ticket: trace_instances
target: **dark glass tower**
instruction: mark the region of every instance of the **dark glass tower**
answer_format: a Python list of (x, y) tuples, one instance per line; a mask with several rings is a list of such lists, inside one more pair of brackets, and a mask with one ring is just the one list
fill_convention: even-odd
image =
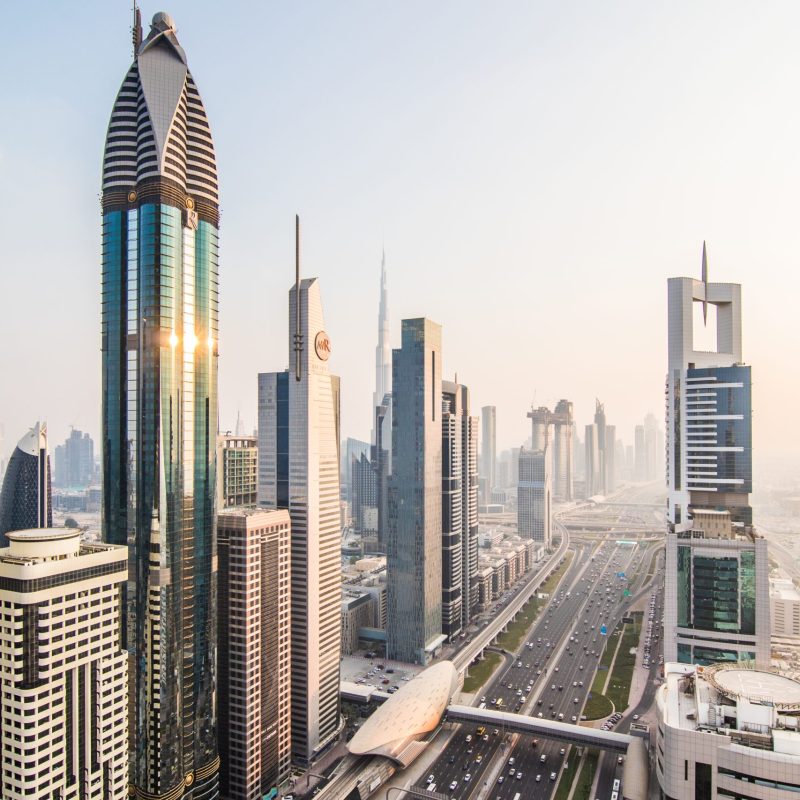
[(131, 657), (131, 793), (142, 798), (212, 798), (218, 795), (218, 764), (214, 695), (216, 579), (215, 526), (215, 440), (217, 431), (218, 199), (214, 148), (204, 107), (168, 14), (158, 13), (144, 42), (137, 23), (134, 33), (135, 56), (114, 104), (107, 135), (103, 169), (102, 305), (103, 533), (105, 541), (129, 545), (126, 640)]
[(9, 542), (5, 534), (12, 531), (52, 526), (50, 459), (48, 453), (46, 423), (37, 423), (19, 442), (7, 465), (0, 496), (0, 547), (9, 547)]

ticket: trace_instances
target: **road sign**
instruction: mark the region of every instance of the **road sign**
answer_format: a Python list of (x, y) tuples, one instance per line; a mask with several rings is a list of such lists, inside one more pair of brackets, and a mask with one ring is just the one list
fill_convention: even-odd
[(630, 595), (630, 591), (627, 589), (625, 589), (623, 593), (624, 598), (625, 597), (629, 597)]
[(603, 624), (603, 625), (600, 626), (600, 631), (599, 629), (600, 635), (606, 636), (607, 634), (607, 626)]

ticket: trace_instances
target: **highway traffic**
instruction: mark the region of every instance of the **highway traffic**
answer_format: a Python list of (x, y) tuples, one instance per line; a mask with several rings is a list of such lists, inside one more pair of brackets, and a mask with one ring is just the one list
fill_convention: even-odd
[[(577, 543), (573, 562), (525, 641), (513, 657), (506, 653), (506, 660), (476, 702), (488, 707), (578, 724), (607, 637), (600, 632), (603, 625), (609, 634), (637, 593), (653, 553), (651, 544), (619, 545), (609, 539), (602, 542)], [(526, 798), (549, 798), (561, 773), (569, 747), (543, 738), (538, 741), (494, 728), (484, 730), (461, 724), (444, 751), (417, 785), (458, 799), (483, 797), (512, 800), (518, 791)], [(628, 589), (632, 597), (623, 597), (623, 589)]]

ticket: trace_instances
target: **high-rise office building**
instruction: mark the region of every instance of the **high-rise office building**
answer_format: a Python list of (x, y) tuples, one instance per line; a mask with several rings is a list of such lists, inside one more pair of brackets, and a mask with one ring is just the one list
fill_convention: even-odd
[[(733, 522), (748, 525), (753, 521), (748, 495), (752, 490), (751, 369), (742, 363), (741, 287), (737, 284), (709, 282), (704, 244), (702, 280), (674, 278), (668, 280), (668, 373), (666, 382), (668, 443), (667, 448), (668, 518), (673, 529), (687, 524), (695, 507), (730, 511)], [(709, 305), (716, 309), (716, 349), (711, 352), (695, 349), (694, 304), (700, 304), (706, 317)]]
[(379, 406), (375, 410), (375, 443), (371, 450), (371, 460), (375, 475), (376, 504), (378, 512), (377, 549), (384, 552), (388, 538), (389, 516), (388, 511), (388, 482), (391, 472), (392, 448), (392, 399), (391, 394), (386, 394)]
[[(769, 664), (770, 630), (767, 543), (753, 530), (749, 494), (752, 489), (751, 368), (742, 364), (741, 287), (736, 284), (709, 283), (704, 244), (701, 280), (674, 277), (668, 281), (669, 338), (667, 388), (667, 467), (668, 501), (667, 571), (665, 581), (665, 659), (693, 663), (750, 660), (763, 667)], [(709, 305), (716, 314), (716, 347), (712, 352), (698, 349), (695, 338), (695, 303), (701, 307), (705, 324)], [(645, 420), (645, 437), (655, 438), (656, 424)]]
[(64, 444), (56, 447), (54, 457), (54, 471), (53, 484), (58, 487), (77, 488), (85, 488), (92, 482), (95, 470), (94, 465), (94, 444), (89, 434), (73, 428)]
[(353, 502), (352, 473), (353, 463), (359, 460), (363, 454), (369, 459), (371, 451), (371, 446), (369, 442), (360, 441), (349, 436), (345, 441), (341, 452), (342, 458), (340, 469), (340, 487), (342, 500), (351, 504), (351, 514), (355, 517), (355, 513), (352, 507)]
[(128, 578), (127, 548), (108, 544), (82, 543), (78, 529), (39, 528), (9, 532), (9, 547), (0, 550), (0, 602), (5, 612), (5, 623), (0, 626), (0, 647), (3, 653), (3, 669), (0, 676), (3, 698), (0, 722), (2, 733), (2, 797), (8, 800), (50, 800), (58, 798), (123, 800), (128, 794), (128, 656), (121, 637), (125, 611), (122, 590)]
[(138, 19), (134, 27), (134, 57), (114, 104), (106, 138), (102, 186), (102, 404), (103, 540), (129, 546), (126, 637), (133, 666), (132, 681), (131, 792), (141, 798), (209, 798), (217, 795), (218, 775), (215, 702), (216, 606), (215, 497), (216, 477), (219, 207), (214, 147), (205, 110), (171, 17), (161, 12), (154, 16), (149, 34), (143, 39)]
[(690, 528), (667, 534), (664, 621), (664, 660), (695, 664), (752, 661), (760, 668), (769, 666), (771, 633), (767, 541), (748, 527), (733, 526), (729, 511), (694, 509)]
[(376, 537), (378, 529), (378, 501), (377, 474), (372, 463), (366, 453), (361, 453), (357, 458), (353, 458), (350, 464), (350, 481), (351, 515), (355, 530), (370, 537)]
[(329, 373), (330, 340), (325, 331), (319, 280), (314, 278), (302, 280), (289, 291), (289, 350), (291, 371), (259, 374), (259, 505), (269, 508), (288, 508), (291, 520), (292, 712), (292, 759), (305, 766), (340, 732), (339, 671), (341, 632), (338, 379)]
[(442, 371), (441, 326), (424, 318), (402, 320), (401, 348), (393, 350), (393, 421), (392, 472), (389, 483), (389, 528), (387, 562), (388, 584), (387, 656), (398, 660), (427, 664), (438, 651), (446, 637), (442, 633)]
[[(375, 363), (376, 375), (372, 406), (374, 415), (376, 409), (383, 404), (386, 395), (390, 395), (392, 390), (392, 375), (390, 333), (386, 264), (384, 250), (382, 254), (381, 267), (381, 277), (378, 324), (378, 342), (376, 346)], [(372, 445), (376, 443), (377, 430), (375, 426), (376, 422), (373, 418)]]
[(288, 778), (291, 759), (291, 719), (290, 518), (287, 510), (233, 509), (220, 510), (218, 518), (219, 589), (218, 628), (220, 789), (220, 795), (228, 800), (261, 800)]
[(550, 445), (546, 442), (543, 450), (532, 451), (521, 448), (519, 452), (519, 479), (517, 496), (518, 533), (520, 537), (534, 540), (549, 548), (552, 542), (552, 525), (551, 521), (552, 501), (552, 486)]
[(8, 547), (8, 540), (5, 534), (10, 531), (33, 528), (44, 528), (52, 526), (51, 485), (51, 476), (46, 423), (37, 423), (19, 441), (7, 465), (0, 494), (0, 547)]
[(477, 418), (470, 416), (469, 389), (465, 386), (449, 381), (442, 381), (442, 632), (451, 639), (467, 626), (478, 601), (478, 588), (476, 579), (478, 568), (478, 533)]
[(225, 434), (217, 436), (217, 510), (233, 507), (254, 506), (257, 501), (258, 457), (257, 438), (250, 436)]

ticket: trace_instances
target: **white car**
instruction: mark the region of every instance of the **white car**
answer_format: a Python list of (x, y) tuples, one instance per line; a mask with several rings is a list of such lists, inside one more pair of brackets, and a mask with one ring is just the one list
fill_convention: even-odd
[(471, 779), (471, 775), (470, 773), (466, 773), (464, 777), (464, 781), (468, 783)]

